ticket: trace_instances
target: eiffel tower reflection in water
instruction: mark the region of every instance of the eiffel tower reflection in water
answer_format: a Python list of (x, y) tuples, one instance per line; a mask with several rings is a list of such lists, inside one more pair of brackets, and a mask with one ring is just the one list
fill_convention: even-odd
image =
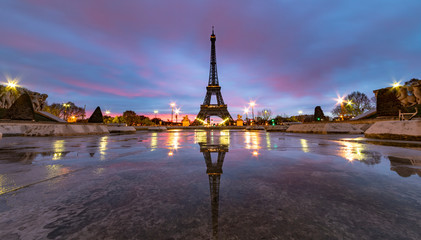
[[(209, 180), (210, 193), (211, 201), (211, 212), (212, 224), (211, 222), (212, 239), (218, 239), (218, 228), (219, 206), (219, 196), (220, 182), (221, 176), (223, 172), (222, 168), (223, 166), (225, 156), (229, 149), (229, 145), (230, 135), (229, 131), (221, 131), (219, 132), (209, 131), (197, 133), (197, 141), (200, 147), (200, 152), (202, 152), (205, 160), (206, 166), (206, 172), (208, 176)], [(212, 155), (217, 156), (216, 161), (212, 161)]]

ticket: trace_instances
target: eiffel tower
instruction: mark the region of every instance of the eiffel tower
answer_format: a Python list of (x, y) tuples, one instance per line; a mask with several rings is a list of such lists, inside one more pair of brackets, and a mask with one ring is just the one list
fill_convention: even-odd
[[(222, 168), (226, 152), (228, 152), (228, 145), (218, 144), (220, 145), (209, 145), (205, 143), (199, 143), (200, 147), (200, 152), (202, 152), (205, 159), (207, 169), (206, 173), (208, 174), (209, 180), (210, 191), (211, 201), (212, 227), (212, 239), (218, 239), (218, 228), (219, 206), (219, 197), (220, 179), (222, 172)], [(217, 152), (218, 154), (217, 162), (213, 164), (211, 154), (213, 152)]]
[[(219, 85), (217, 70), (216, 59), (216, 52), (215, 47), (216, 37), (214, 33), (214, 28), (212, 25), (212, 35), (210, 36), (211, 46), (210, 68), (208, 85), (207, 88), (207, 92), (203, 103), (200, 108), (200, 112), (198, 114), (196, 118), (203, 122), (206, 120), (210, 123), (210, 116), (217, 116), (224, 120), (234, 121), (233, 120), (227, 108), (227, 104), (225, 104), (221, 94), (221, 88)], [(212, 95), (215, 95), (217, 100), (217, 104), (211, 104), (211, 99)]]

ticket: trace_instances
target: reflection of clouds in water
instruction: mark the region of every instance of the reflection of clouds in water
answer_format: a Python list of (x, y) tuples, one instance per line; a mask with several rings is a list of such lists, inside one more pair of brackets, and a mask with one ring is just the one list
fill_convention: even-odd
[(391, 170), (396, 172), (399, 176), (404, 177), (408, 177), (417, 174), (420, 178), (421, 176), (421, 161), (419, 160), (404, 158), (389, 156), (390, 163), (391, 167)]

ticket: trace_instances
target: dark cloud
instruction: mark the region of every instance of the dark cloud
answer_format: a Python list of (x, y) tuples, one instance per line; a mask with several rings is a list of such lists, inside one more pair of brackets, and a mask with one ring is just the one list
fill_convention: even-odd
[(218, 70), (224, 98), (234, 115), (240, 113), (249, 100), (257, 100), (258, 106), (271, 108), (275, 114), (294, 114), (299, 110), (311, 113), (316, 105), (321, 105), (326, 113), (333, 108), (336, 94), (346, 94), (357, 89), (371, 95), (372, 90), (387, 86), (394, 79), (420, 77), (421, 47), (421, 15), (421, 3), (414, 1), (317, 1), (239, 1), (115, 1), (111, 0), (93, 1), (23, 1), (5, 0), (0, 3), (0, 71), (6, 74), (22, 76), (21, 83), (35, 90), (50, 93), (49, 102), (73, 101), (88, 108), (103, 105), (114, 112), (121, 112), (128, 109), (146, 113), (158, 109), (162, 112), (168, 111), (169, 102), (174, 101), (183, 106), (183, 113), (195, 114), (203, 100), (208, 77), (210, 44), (209, 40), (210, 26), (216, 25)]

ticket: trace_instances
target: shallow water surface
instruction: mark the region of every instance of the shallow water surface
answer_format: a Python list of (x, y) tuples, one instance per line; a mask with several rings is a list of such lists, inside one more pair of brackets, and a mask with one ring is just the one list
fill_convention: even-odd
[(166, 132), (139, 132), (135, 134), (74, 137), (7, 137), (0, 140), (0, 239), (249, 239), (379, 239), (421, 239), (421, 151), (407, 148), (373, 145), (357, 140), (362, 136), (318, 135), (294, 134), (258, 131), (233, 131), (225, 130), (203, 131), (182, 131), (175, 130)]

